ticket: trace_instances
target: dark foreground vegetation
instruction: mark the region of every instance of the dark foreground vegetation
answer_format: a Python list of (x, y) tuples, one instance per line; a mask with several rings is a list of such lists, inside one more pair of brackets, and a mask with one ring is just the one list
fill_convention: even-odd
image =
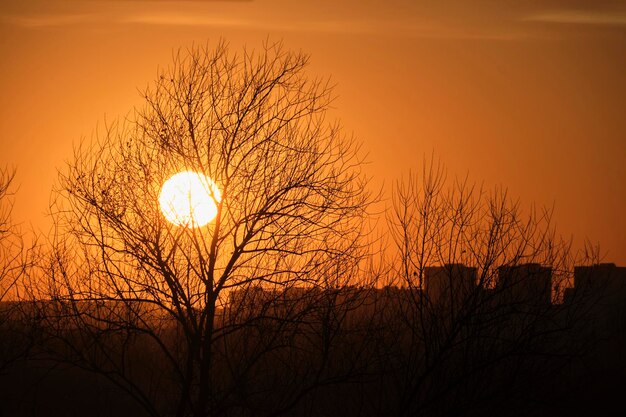
[[(476, 269), (455, 265), (426, 269), (423, 288), (396, 287), (327, 289), (296, 287), (283, 291), (252, 287), (232, 293), (227, 305), (216, 314), (215, 332), (223, 335), (215, 345), (213, 409), (217, 415), (234, 416), (284, 415), (289, 416), (512, 415), (610, 415), (609, 410), (622, 410), (620, 387), (626, 370), (626, 269), (607, 264), (576, 269), (576, 289), (568, 290), (563, 303), (554, 304), (539, 295), (551, 292), (551, 270), (532, 264), (499, 270), (498, 284), (491, 288), (476, 286)], [(185, 388), (152, 336), (142, 334), (140, 322), (149, 321), (159, 340), (184, 359), (185, 331), (176, 323), (141, 302), (79, 302), (71, 304), (53, 301), (32, 303), (3, 303), (2, 358), (6, 365), (0, 377), (3, 415), (88, 415), (101, 416), (176, 415), (176, 400)], [(547, 288), (528, 287), (527, 282), (549, 284)]]

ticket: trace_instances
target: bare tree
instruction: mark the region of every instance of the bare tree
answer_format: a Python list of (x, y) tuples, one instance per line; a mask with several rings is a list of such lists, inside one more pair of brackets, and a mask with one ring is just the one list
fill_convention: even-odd
[(0, 172), (0, 315), (0, 373), (4, 372), (13, 363), (27, 356), (33, 345), (33, 334), (34, 324), (31, 317), (20, 302), (20, 285), (32, 265), (34, 257), (35, 242), (30, 246), (26, 245), (23, 234), (19, 228), (12, 220), (15, 171), (4, 167)]
[[(232, 53), (224, 42), (214, 48), (197, 47), (175, 54), (174, 60), (142, 94), (146, 104), (123, 121), (106, 126), (93, 143), (82, 143), (61, 178), (53, 215), (55, 221), (54, 250), (44, 270), (46, 282), (36, 285), (33, 296), (50, 300), (41, 304), (56, 341), (48, 346), (58, 358), (100, 373), (131, 394), (149, 414), (186, 416), (279, 414), (288, 410), (315, 387), (332, 382), (335, 377), (324, 372), (329, 363), (323, 353), (332, 340), (324, 330), (326, 291), (350, 284), (366, 248), (363, 243), (363, 219), (368, 200), (358, 147), (341, 133), (339, 126), (325, 120), (333, 95), (328, 81), (306, 78), (307, 55), (285, 51), (281, 44), (266, 43), (261, 50)], [(170, 224), (159, 210), (158, 199), (161, 186), (172, 174), (190, 169), (210, 177), (218, 186), (222, 196), (213, 195), (218, 215), (205, 227), (187, 227)], [(251, 300), (256, 292), (264, 302), (251, 313), (232, 302), (242, 295)], [(274, 397), (266, 384), (280, 381), (289, 388), (283, 397)], [(288, 309), (276, 308), (278, 294), (291, 300)], [(307, 364), (296, 371), (284, 365), (297, 359)]]
[(422, 172), (396, 184), (393, 197), (393, 206), (388, 219), (397, 255), (393, 263), (398, 285), (404, 287), (394, 304), (403, 307), (390, 322), (396, 342), (388, 346), (380, 369), (395, 415), (427, 415), (480, 413), (480, 406), (493, 406), (502, 401), (500, 412), (517, 401), (515, 407), (535, 405), (526, 397), (523, 401), (524, 388), (538, 388), (556, 375), (556, 369), (566, 363), (558, 358), (574, 351), (565, 347), (572, 339), (568, 333), (582, 312), (569, 305), (567, 310), (554, 299), (553, 284), (561, 285), (573, 271), (574, 262), (589, 262), (572, 254), (570, 242), (557, 236), (551, 221), (552, 210), (525, 210), (502, 189), (487, 192), (465, 179), (447, 180), (445, 168), (433, 159), (424, 160)]
[(6, 337), (8, 332), (7, 325), (9, 324), (13, 314), (13, 305), (4, 301), (7, 295), (13, 288), (19, 274), (18, 260), (21, 255), (21, 247), (16, 246), (14, 226), (11, 221), (11, 217), (12, 201), (8, 201), (11, 196), (11, 185), (16, 173), (5, 168), (0, 171), (0, 257), (2, 264), (0, 264), (0, 329), (3, 334), (2, 341), (0, 345), (0, 372), (2, 372), (7, 365), (13, 361), (14, 356), (14, 346), (9, 343), (10, 339)]
[(15, 172), (5, 168), (0, 171), (0, 252), (2, 256), (2, 265), (0, 265), (0, 301), (2, 301), (13, 286), (17, 277), (15, 271), (19, 262), (16, 262), (21, 255), (21, 246), (18, 238), (16, 242), (17, 233), (11, 219), (11, 213), (13, 205), (11, 200), (12, 194), (12, 190), (11, 186), (15, 176)]

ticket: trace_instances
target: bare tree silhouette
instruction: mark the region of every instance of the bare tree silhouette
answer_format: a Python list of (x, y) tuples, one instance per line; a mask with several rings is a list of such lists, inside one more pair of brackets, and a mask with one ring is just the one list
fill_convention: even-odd
[(16, 250), (15, 245), (18, 245), (18, 249), (21, 249), (20, 241), (16, 242), (15, 238), (18, 237), (14, 226), (11, 220), (11, 214), (13, 205), (11, 200), (12, 194), (12, 186), (15, 176), (15, 171), (12, 171), (7, 168), (3, 168), (0, 172), (0, 249), (2, 256), (3, 262), (0, 266), (0, 302), (4, 299), (9, 291), (13, 286), (16, 280), (15, 269), (19, 267), (17, 261), (21, 255), (21, 250)]
[[(333, 96), (329, 81), (306, 78), (307, 55), (285, 51), (280, 43), (266, 43), (261, 50), (232, 53), (224, 42), (213, 48), (195, 47), (175, 55), (172, 65), (159, 73), (157, 80), (142, 93), (146, 104), (123, 121), (107, 126), (94, 142), (81, 144), (61, 177), (54, 208), (55, 232), (53, 246), (41, 283), (33, 284), (33, 297), (50, 300), (40, 304), (51, 339), (46, 346), (56, 358), (100, 373), (128, 392), (151, 415), (201, 416), (220, 415), (278, 415), (291, 409), (315, 387), (333, 383), (338, 375), (329, 373), (328, 348), (334, 342), (326, 293), (349, 285), (365, 252), (363, 220), (368, 201), (358, 147), (325, 117)], [(160, 187), (170, 175), (187, 169), (202, 173), (213, 179), (221, 191), (216, 218), (205, 227), (182, 227), (168, 223), (157, 206)], [(277, 308), (279, 296), (290, 300), (285, 308)], [(269, 384), (279, 384), (284, 390), (270, 390)], [(289, 367), (299, 361), (307, 366)]]
[(27, 246), (20, 229), (12, 220), (13, 198), (15, 190), (14, 183), (16, 171), (6, 168), (0, 169), (0, 312), (0, 374), (16, 361), (26, 357), (34, 345), (32, 317), (18, 301), (20, 295), (18, 289), (20, 282), (32, 265), (35, 245)]
[(465, 179), (448, 181), (445, 168), (433, 159), (424, 160), (421, 175), (412, 174), (394, 186), (393, 205), (388, 220), (397, 253), (392, 274), (405, 290), (399, 291), (394, 304), (401, 307), (391, 322), (395, 343), (387, 347), (380, 366), (388, 399), (380, 411), (394, 407), (391, 415), (449, 415), (487, 412), (482, 407), (503, 407), (490, 412), (507, 412), (537, 405), (539, 389), (555, 379), (568, 354), (581, 353), (571, 345), (573, 326), (585, 312), (581, 304), (573, 303), (566, 306), (555, 302), (554, 284), (563, 286), (575, 263), (591, 261), (572, 254), (570, 241), (559, 238), (551, 221), (552, 211), (532, 208), (526, 211), (501, 188), (489, 193)]

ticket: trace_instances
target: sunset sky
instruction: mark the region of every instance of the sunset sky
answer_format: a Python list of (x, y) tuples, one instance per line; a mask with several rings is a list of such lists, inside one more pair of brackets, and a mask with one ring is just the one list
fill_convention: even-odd
[(557, 227), (564, 236), (573, 235), (578, 245), (586, 238), (601, 245), (604, 261), (626, 264), (626, 1), (580, 0), (508, 1), (320, 0), (192, 1), (110, 0), (57, 1), (3, 0), (0, 6), (0, 165), (18, 168), (14, 220), (44, 231), (51, 225), (45, 214), (57, 173), (72, 156), (73, 145), (93, 135), (97, 127), (126, 114), (141, 101), (138, 92), (155, 78), (158, 68), (168, 66), (174, 49), (224, 39), (235, 49), (260, 46), (265, 38), (283, 40), (286, 47), (311, 54), (310, 76), (331, 76), (338, 96), (331, 114), (341, 120), (346, 131), (362, 141), (370, 162), (366, 168), (376, 186), (384, 185), (385, 192), (400, 175), (419, 169), (423, 156), (433, 153), (448, 167), (449, 175), (466, 175), (489, 188), (502, 184), (525, 205), (555, 205)]

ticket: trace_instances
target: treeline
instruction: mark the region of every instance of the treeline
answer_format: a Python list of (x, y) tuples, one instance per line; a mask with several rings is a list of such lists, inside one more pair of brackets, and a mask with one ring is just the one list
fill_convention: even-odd
[[(514, 288), (485, 290), (478, 288), (432, 299), (427, 292), (416, 288), (350, 286), (342, 288), (295, 287), (282, 291), (253, 286), (232, 294), (227, 304), (215, 315), (212, 409), (225, 416), (279, 415), (386, 416), (411, 415), (544, 415), (575, 414), (609, 409), (610, 404), (594, 404), (590, 399), (609, 399), (613, 383), (618, 385), (626, 362), (619, 353), (626, 333), (626, 314), (622, 306), (626, 298), (625, 285), (620, 296), (606, 293), (609, 278), (615, 284), (625, 279), (624, 269), (602, 265), (590, 269), (607, 287), (579, 289), (577, 299), (563, 304), (542, 304), (526, 299)], [(3, 408), (8, 415), (64, 415), (86, 413), (93, 415), (177, 415), (175, 405), (185, 389), (196, 389), (191, 382), (187, 388), (171, 367), (160, 343), (167, 345), (167, 351), (177, 353), (176, 362), (185, 365), (187, 336), (184, 326), (142, 300), (62, 302), (58, 301), (3, 303), (2, 359), (13, 363), (3, 371)], [(449, 268), (449, 283), (459, 279), (458, 266)], [(532, 276), (515, 275), (520, 280), (509, 285), (522, 287)], [(511, 291), (520, 295), (511, 299)]]

